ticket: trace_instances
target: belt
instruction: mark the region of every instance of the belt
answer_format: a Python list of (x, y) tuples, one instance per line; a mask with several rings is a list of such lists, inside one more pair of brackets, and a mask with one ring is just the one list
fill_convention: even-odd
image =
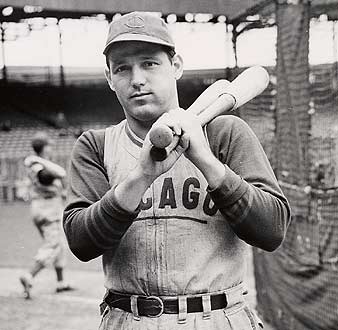
[[(135, 296), (108, 291), (103, 301), (111, 308), (118, 308), (128, 312), (132, 312), (132, 297), (137, 297), (137, 307), (139, 316), (158, 317), (164, 314), (179, 314), (179, 298), (166, 298), (155, 296)], [(187, 313), (203, 312), (202, 296), (197, 297), (186, 297), (186, 303)], [(227, 305), (227, 301), (225, 293), (210, 295), (210, 300), (211, 310), (224, 309)]]

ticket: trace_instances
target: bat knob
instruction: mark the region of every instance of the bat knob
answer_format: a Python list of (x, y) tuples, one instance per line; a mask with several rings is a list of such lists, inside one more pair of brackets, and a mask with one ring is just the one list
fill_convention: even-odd
[(161, 161), (165, 160), (167, 156), (167, 152), (166, 149), (162, 148), (160, 148), (153, 146), (150, 151), (150, 156), (151, 156), (153, 160), (157, 161)]
[(173, 139), (173, 131), (166, 125), (162, 124), (152, 127), (149, 133), (149, 138), (151, 143), (156, 147), (162, 149), (170, 145)]

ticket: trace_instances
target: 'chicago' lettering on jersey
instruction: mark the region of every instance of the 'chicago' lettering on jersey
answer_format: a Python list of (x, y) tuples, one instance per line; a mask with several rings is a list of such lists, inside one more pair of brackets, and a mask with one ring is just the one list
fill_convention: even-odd
[[(177, 209), (178, 199), (181, 199), (182, 204), (185, 209), (190, 210), (196, 209), (198, 207), (199, 203), (203, 203), (203, 210), (206, 215), (211, 216), (215, 215), (218, 209), (214, 204), (211, 199), (209, 193), (205, 192), (205, 196), (200, 192), (201, 185), (199, 181), (196, 177), (190, 177), (185, 180), (183, 184), (181, 196), (178, 196), (178, 192), (174, 185), (172, 177), (164, 178), (161, 190), (160, 196), (160, 200), (158, 204), (158, 209), (163, 209), (167, 207), (173, 209)], [(140, 206), (140, 210), (148, 210), (153, 207), (153, 201), (152, 197), (147, 197), (141, 201)], [(204, 200), (200, 199), (204, 198)]]

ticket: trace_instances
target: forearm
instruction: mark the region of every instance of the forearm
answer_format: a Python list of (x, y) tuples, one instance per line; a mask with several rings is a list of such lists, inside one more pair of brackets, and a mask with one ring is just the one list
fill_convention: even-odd
[(57, 178), (63, 178), (66, 176), (66, 172), (64, 168), (53, 162), (38, 156), (31, 156), (30, 155), (31, 159), (28, 158), (28, 162), (30, 161), (34, 163), (35, 162), (39, 163), (52, 175)]
[(141, 170), (137, 167), (131, 172), (125, 180), (116, 186), (115, 193), (116, 200), (119, 205), (123, 209), (127, 212), (134, 212), (136, 211), (145, 192), (153, 181), (154, 181), (154, 177), (148, 175), (144, 175)]
[(290, 218), (290, 210), (286, 199), (277, 194), (275, 195), (251, 184), (245, 181), (225, 166), (226, 174), (221, 184), (218, 188), (209, 191), (211, 197), (233, 229), (236, 234), (242, 239), (249, 244), (260, 248), (264, 250), (271, 251), (275, 250), (283, 241)]
[(87, 261), (97, 257), (104, 253), (104, 251), (116, 249), (121, 239), (137, 215), (137, 212), (128, 212), (121, 208), (116, 199), (115, 194), (115, 189), (112, 188), (98, 201), (92, 204), (88, 204), (84, 201), (75, 201), (67, 206), (64, 213), (64, 228), (70, 249), (80, 260)]
[(287, 202), (283, 203), (280, 197), (275, 196), (245, 181), (227, 166), (223, 164), (210, 152), (210, 154), (206, 154), (198, 159), (195, 164), (203, 174), (208, 183), (210, 193), (213, 200), (232, 227), (234, 231), (238, 236), (249, 244), (270, 251), (276, 249), (283, 241), (287, 226), (289, 217), (289, 212)]
[(210, 189), (215, 189), (220, 186), (225, 176), (226, 172), (226, 170), (224, 166), (213, 154), (210, 149), (210, 154), (202, 158), (199, 162), (195, 164), (199, 169), (202, 173), (207, 181), (208, 184)]
[(209, 187), (209, 193), (215, 204), (238, 236), (249, 244), (270, 251), (276, 249), (281, 243), (286, 233), (287, 226), (290, 220), (290, 210), (289, 205), (279, 186), (268, 159), (255, 134), (243, 120), (233, 116), (220, 116), (210, 123), (207, 128), (208, 140), (213, 153), (224, 165), (225, 174), (219, 185)]
[(110, 186), (103, 160), (103, 152), (102, 148), (104, 141), (104, 132), (100, 131), (88, 131), (81, 136), (77, 141), (74, 147), (70, 163), (68, 188), (67, 205), (64, 212), (63, 223), (69, 246), (74, 255), (83, 261), (87, 261), (102, 255), (106, 250), (114, 251), (117, 247), (121, 239), (133, 221), (137, 216), (137, 212), (128, 212), (122, 208), (116, 198), (115, 190), (116, 186)]

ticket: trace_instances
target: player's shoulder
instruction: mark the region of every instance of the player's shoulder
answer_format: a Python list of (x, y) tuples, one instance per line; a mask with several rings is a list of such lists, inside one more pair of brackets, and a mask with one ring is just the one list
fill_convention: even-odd
[(119, 129), (125, 125), (125, 121), (122, 121), (122, 122), (108, 126), (103, 128), (95, 129), (90, 129), (82, 133), (83, 134), (79, 137), (83, 139), (88, 139), (92, 141), (95, 141), (104, 142), (105, 136), (108, 130), (109, 131)]
[(115, 128), (121, 124), (116, 124), (118, 125), (113, 125), (97, 129), (89, 129), (85, 131), (80, 135), (75, 143), (73, 150), (73, 153), (77, 154), (78, 153), (96, 153), (103, 156), (105, 141), (105, 137), (108, 131)]
[(105, 128), (102, 128), (98, 129), (89, 129), (85, 131), (80, 135), (79, 139), (82, 140), (88, 140), (93, 141), (100, 140), (104, 139), (105, 132)]
[(242, 119), (237, 116), (233, 115), (221, 115), (212, 120), (208, 125), (211, 130), (224, 131), (222, 130), (229, 132), (235, 129), (236, 130), (245, 130), (249, 128), (248, 124)]

